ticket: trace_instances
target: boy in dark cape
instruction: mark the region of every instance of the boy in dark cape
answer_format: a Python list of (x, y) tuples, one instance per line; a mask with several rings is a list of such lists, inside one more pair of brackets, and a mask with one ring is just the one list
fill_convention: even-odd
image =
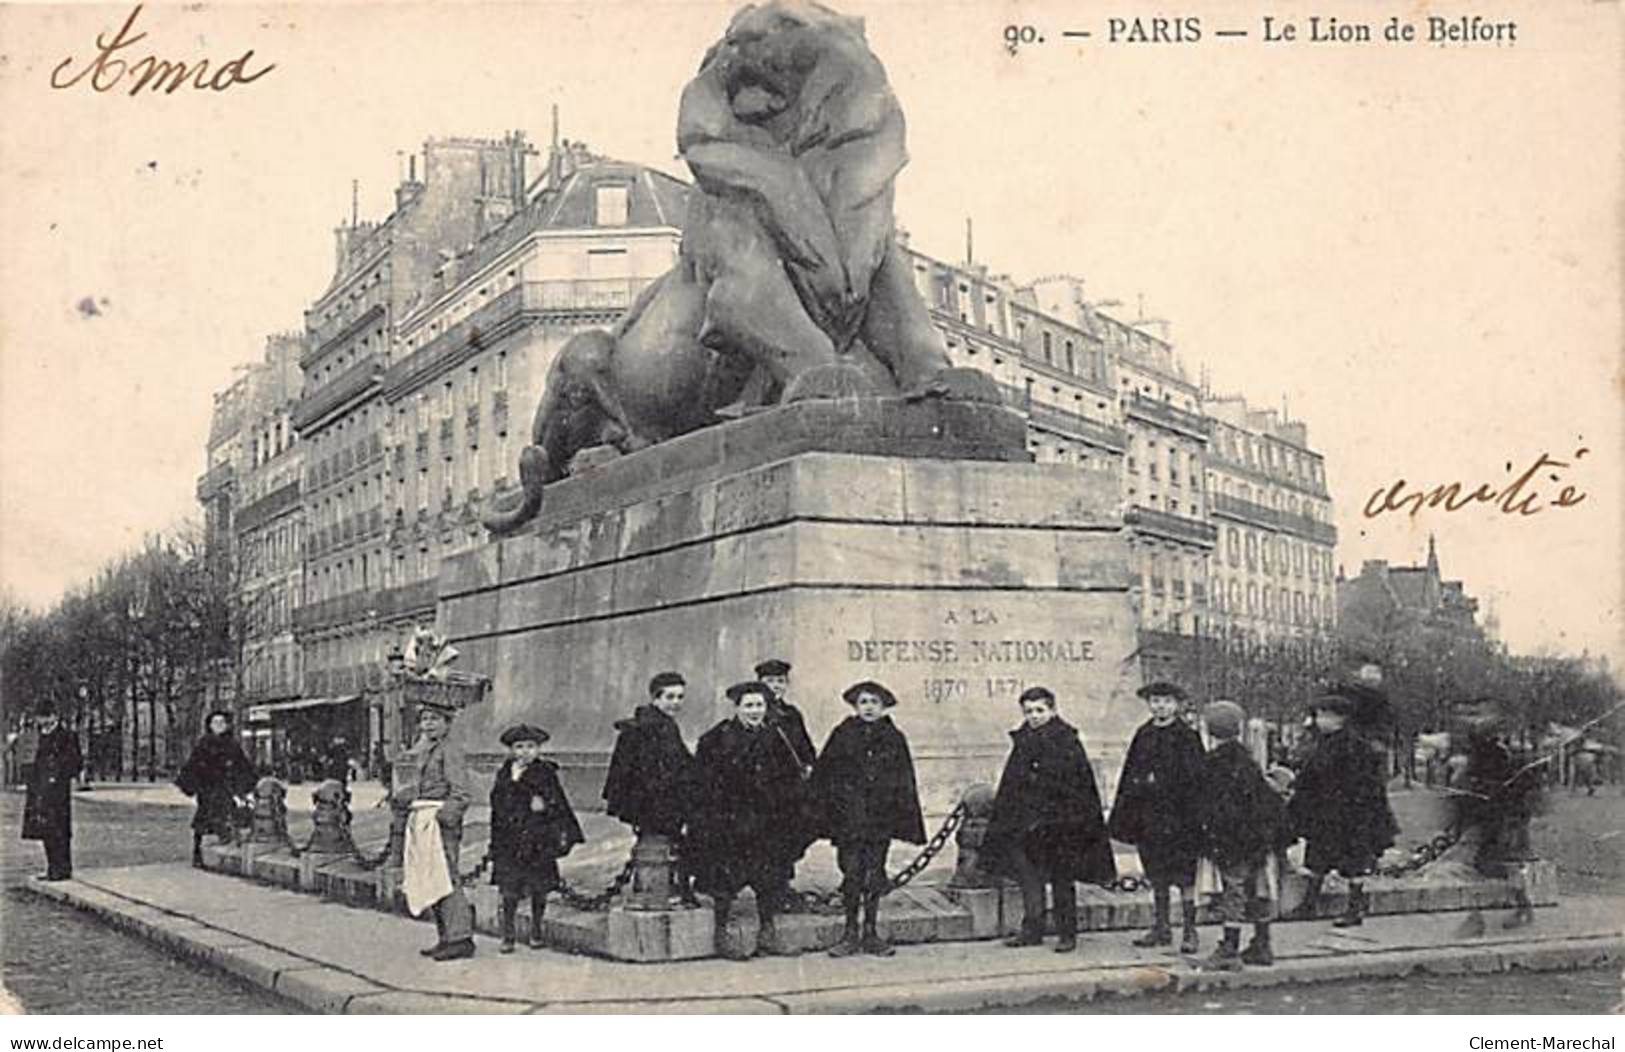
[(1127, 752), (1109, 822), (1111, 837), (1137, 846), (1145, 879), (1151, 884), (1155, 909), (1152, 930), (1133, 941), (1137, 947), (1172, 945), (1170, 914), (1172, 886), (1180, 887), (1183, 924), (1180, 953), (1193, 954), (1198, 951), (1196, 868), (1202, 845), (1200, 804), (1204, 751), (1199, 733), (1178, 717), (1186, 693), (1174, 683), (1156, 682), (1141, 688), (1138, 695), (1147, 701), (1153, 717), (1137, 730)]
[(1010, 946), (1030, 946), (1043, 942), (1046, 883), (1053, 897), (1058, 953), (1076, 949), (1077, 910), (1075, 881), (1106, 884), (1116, 879), (1115, 862), (1092, 769), (1076, 729), (1058, 716), (1054, 694), (1045, 687), (1032, 687), (1020, 696), (1025, 722), (1011, 733), (1013, 748), (1000, 779), (983, 846), (983, 862), (991, 871), (1015, 877), (1021, 884), (1025, 912), (1021, 932), (1007, 941)]
[(614, 723), (618, 735), (611, 757), (603, 792), (607, 813), (630, 825), (640, 836), (664, 838), (678, 858), (677, 890), (685, 902), (694, 903), (688, 875), (683, 835), (695, 790), (694, 758), (684, 740), (676, 716), (685, 700), (686, 684), (681, 674), (665, 670), (652, 677), (649, 684), (650, 702), (638, 706), (631, 717)]
[[(838, 958), (861, 952), (887, 957), (896, 952), (877, 933), (878, 903), (888, 888), (886, 857), (892, 838), (922, 845), (926, 840), (912, 757), (906, 738), (886, 713), (897, 704), (896, 697), (880, 683), (865, 681), (850, 686), (842, 695), (855, 712), (832, 731), (817, 762), (812, 786), (824, 816), (825, 832), (836, 847), (845, 917), (844, 937), (828, 952)], [(861, 902), (864, 923), (860, 934), (857, 919)]]
[(546, 731), (524, 723), (506, 729), (499, 740), (510, 749), (510, 757), (496, 773), (490, 790), (492, 883), (500, 889), (500, 952), (509, 953), (515, 949), (517, 908), (521, 897), (529, 895), (531, 909), (528, 946), (540, 949), (547, 893), (562, 885), (557, 861), (586, 839), (559, 781), (556, 763), (539, 757), (540, 748), (550, 737)]

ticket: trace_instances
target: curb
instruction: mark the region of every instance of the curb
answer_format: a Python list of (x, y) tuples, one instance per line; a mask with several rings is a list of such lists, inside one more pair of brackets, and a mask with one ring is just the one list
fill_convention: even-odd
[(73, 880), (49, 883), (30, 881), (20, 885), (33, 894), (90, 913), (111, 926), (160, 945), (173, 954), (234, 975), (296, 1005), (323, 1014), (730, 1013), (758, 1014), (953, 1013), (1048, 1004), (1079, 1004), (1099, 999), (1299, 985), (1358, 979), (1400, 978), (1417, 973), (1444, 975), (1573, 970), (1625, 963), (1625, 932), (1477, 945), (1358, 950), (1331, 957), (1281, 958), (1275, 968), (1211, 973), (1164, 965), (1101, 965), (1066, 971), (1018, 972), (945, 981), (858, 985), (833, 989), (688, 999), (627, 999), (540, 1001), (490, 999), (395, 987)]

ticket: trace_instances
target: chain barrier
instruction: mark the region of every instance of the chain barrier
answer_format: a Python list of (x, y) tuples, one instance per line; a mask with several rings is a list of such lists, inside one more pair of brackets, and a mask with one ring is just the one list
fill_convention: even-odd
[(945, 846), (966, 815), (965, 803), (960, 802), (947, 817), (941, 827), (915, 858), (889, 881), (886, 893), (891, 893), (905, 886), (921, 872), (928, 867)]
[(634, 871), (634, 862), (629, 858), (620, 872), (611, 884), (597, 895), (589, 896), (577, 892), (562, 882), (557, 889), (564, 900), (575, 909), (587, 912), (598, 912), (607, 908), (609, 904), (624, 888), (631, 879)]
[(1377, 872), (1380, 877), (1399, 877), (1418, 871), (1440, 858), (1461, 839), (1462, 831), (1457, 828), (1443, 831), (1413, 850), (1405, 862), (1379, 868)]

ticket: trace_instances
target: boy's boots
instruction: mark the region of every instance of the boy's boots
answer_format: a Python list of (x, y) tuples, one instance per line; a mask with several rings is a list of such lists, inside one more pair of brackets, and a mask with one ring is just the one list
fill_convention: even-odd
[(845, 927), (842, 939), (829, 949), (828, 954), (832, 957), (840, 958), (854, 955), (862, 951), (862, 946), (858, 919), (860, 904), (859, 896), (850, 893), (842, 898), (845, 912)]
[(1057, 939), (1053, 952), (1062, 953), (1075, 951), (1077, 944), (1077, 906), (1074, 887), (1069, 883), (1057, 888), (1054, 917)]
[(1240, 959), (1248, 965), (1269, 966), (1274, 963), (1268, 922), (1255, 922), (1254, 928), (1255, 934), (1247, 949), (1240, 954)]
[(714, 948), (717, 956), (737, 960), (749, 959), (750, 954), (737, 947), (729, 937), (728, 926), (729, 915), (731, 911), (732, 896), (716, 895), (713, 902), (714, 924)]
[(1194, 899), (1182, 896), (1182, 910), (1183, 924), (1179, 952), (1186, 955), (1193, 955), (1199, 951), (1199, 939), (1197, 929), (1197, 906)]
[(203, 868), (204, 864), (201, 848), (203, 834), (200, 832), (194, 832), (194, 836), (192, 858), (192, 865), (197, 868)]
[(1333, 926), (1339, 928), (1356, 927), (1362, 924), (1367, 904), (1362, 885), (1357, 882), (1350, 882), (1349, 887), (1347, 904), (1344, 913), (1333, 921)]
[(863, 924), (861, 942), (863, 951), (871, 956), (886, 957), (893, 956), (896, 950), (878, 935), (877, 926), (879, 895), (871, 894), (863, 899)]
[(504, 897), (501, 901), (499, 909), (499, 921), (501, 941), (499, 952), (506, 954), (514, 952), (516, 939), (515, 930), (516, 926), (517, 900)]
[(546, 900), (546, 893), (532, 894), (528, 944), (530, 948), (537, 949), (543, 948), (543, 921), (545, 916)]
[(1209, 957), (1204, 960), (1200, 966), (1203, 970), (1218, 971), (1238, 971), (1242, 966), (1239, 950), (1240, 936), (1240, 927), (1227, 925), (1223, 929), (1222, 942)]
[(1132, 945), (1146, 948), (1173, 944), (1170, 921), (1171, 890), (1165, 886), (1158, 886), (1153, 889), (1154, 918), (1152, 926), (1148, 932), (1132, 941)]
[(1318, 912), (1320, 896), (1323, 880), (1323, 874), (1311, 874), (1307, 881), (1303, 900), (1283, 919), (1296, 921), (1315, 919)]
[(1009, 947), (1022, 947), (1038, 945), (1043, 942), (1043, 919), (1041, 915), (1039, 918), (1023, 917), (1020, 932), (1005, 939), (1005, 945)]

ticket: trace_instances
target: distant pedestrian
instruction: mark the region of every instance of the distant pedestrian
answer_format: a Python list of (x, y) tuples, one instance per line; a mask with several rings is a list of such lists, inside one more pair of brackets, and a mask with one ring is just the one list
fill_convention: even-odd
[[(1546, 764), (1529, 753), (1515, 749), (1501, 734), (1505, 722), (1498, 701), (1485, 698), (1457, 706), (1454, 715), (1465, 736), (1468, 762), (1462, 791), (1451, 796), (1455, 806), (1454, 825), (1464, 842), (1473, 846), (1473, 865), (1483, 874), (1508, 881), (1513, 893), (1514, 909), (1502, 922), (1506, 929), (1518, 928), (1533, 922), (1534, 914), (1529, 888), (1528, 864), (1536, 860), (1530, 837), (1530, 822), (1543, 806), (1542, 774)], [(1458, 934), (1469, 937), (1483, 934), (1485, 926), (1482, 914), (1475, 908), (1458, 927)]]
[[(896, 951), (877, 934), (878, 901), (888, 888), (886, 861), (891, 839), (922, 845), (926, 839), (913, 762), (907, 740), (887, 712), (898, 703), (892, 692), (879, 683), (864, 680), (849, 687), (842, 697), (855, 711), (832, 731), (817, 762), (813, 780), (814, 793), (825, 817), (825, 830), (836, 848), (845, 918), (844, 936), (828, 953), (839, 958), (860, 952), (889, 957)], [(858, 924), (860, 903), (863, 915), (861, 935)]]
[(207, 716), (205, 733), (200, 737), (176, 779), (176, 784), (185, 795), (196, 798), (197, 806), (192, 823), (193, 835), (192, 864), (199, 867), (203, 865), (201, 847), (204, 834), (214, 834), (221, 844), (232, 844), (236, 838), (236, 813), (240, 799), (246, 797), (255, 789), (254, 769), (231, 734), (231, 714), (217, 709)]
[[(1270, 898), (1266, 891), (1268, 856), (1290, 842), (1283, 801), (1239, 739), (1246, 715), (1238, 704), (1220, 700), (1203, 708), (1203, 717), (1213, 744), (1205, 757), (1200, 780), (1199, 807), (1204, 853), (1213, 862), (1222, 884), (1218, 910), (1223, 924), (1222, 942), (1202, 966), (1219, 970), (1234, 970), (1244, 963), (1265, 966), (1273, 964), (1270, 930)], [(1240, 950), (1241, 926), (1245, 920), (1253, 921), (1254, 937), (1245, 951)]]
[(1043, 687), (1032, 687), (1019, 696), (1025, 723), (1010, 733), (1014, 745), (1000, 779), (982, 850), (983, 864), (992, 871), (1015, 877), (1021, 884), (1024, 912), (1021, 932), (1005, 942), (1016, 947), (1041, 944), (1045, 929), (1045, 889), (1047, 884), (1054, 901), (1054, 920), (1058, 937), (1056, 953), (1076, 949), (1077, 913), (1075, 880), (1103, 884), (1115, 880), (1116, 868), (1093, 772), (1076, 728), (1059, 717), (1054, 693)]
[(617, 733), (602, 794), (607, 813), (629, 825), (640, 838), (664, 842), (677, 859), (676, 890), (685, 902), (694, 903), (684, 832), (693, 804), (696, 787), (695, 759), (684, 740), (677, 718), (686, 698), (686, 684), (682, 675), (674, 671), (663, 671), (652, 677), (648, 685), (649, 701), (637, 707), (630, 718), (617, 721), (613, 726)]
[(783, 861), (802, 837), (798, 824), (784, 819), (802, 798), (802, 772), (793, 754), (766, 721), (771, 690), (759, 681), (749, 681), (731, 685), (726, 692), (735, 712), (701, 736), (696, 749), (697, 792), (687, 838), (697, 889), (712, 895), (718, 954), (736, 955), (725, 934), (735, 897), (747, 886), (754, 892), (760, 924), (755, 952), (779, 955), (787, 951), (777, 936), (775, 920), (780, 900)]
[(1325, 875), (1335, 870), (1349, 882), (1346, 910), (1333, 924), (1341, 928), (1361, 925), (1367, 906), (1362, 879), (1373, 872), (1383, 851), (1394, 843), (1398, 828), (1387, 799), (1382, 755), (1346, 725), (1360, 697), (1355, 688), (1335, 687), (1316, 700), (1314, 717), (1319, 739), (1295, 781), (1288, 811), (1292, 832), (1306, 840), (1305, 866), (1311, 873), (1303, 902), (1293, 915), (1294, 920), (1314, 918)]
[(1150, 931), (1132, 941), (1142, 947), (1171, 945), (1171, 887), (1180, 887), (1183, 924), (1180, 953), (1195, 954), (1199, 947), (1197, 928), (1196, 870), (1202, 844), (1200, 803), (1204, 754), (1199, 733), (1178, 717), (1186, 693), (1174, 683), (1160, 681), (1141, 688), (1138, 695), (1146, 700), (1151, 718), (1136, 731), (1126, 755), (1108, 828), (1114, 839), (1136, 845), (1144, 875), (1153, 890), (1154, 918)]
[(1588, 749), (1583, 748), (1575, 755), (1572, 790), (1584, 788), (1588, 796), (1594, 796), (1599, 781), (1596, 754)]
[(561, 885), (558, 861), (585, 838), (559, 780), (555, 762), (541, 758), (541, 747), (550, 737), (545, 730), (526, 724), (518, 724), (505, 730), (500, 739), (509, 750), (509, 758), (496, 773), (490, 790), (492, 883), (500, 889), (500, 952), (509, 953), (515, 949), (517, 912), (520, 898), (528, 896), (531, 907), (528, 946), (540, 949), (547, 894)]
[(22, 839), (42, 841), (47, 861), (47, 871), (40, 879), (51, 881), (68, 880), (72, 875), (71, 846), (71, 791), (73, 780), (81, 773), (82, 757), (77, 735), (62, 724), (54, 708), (45, 708), (39, 713), (38, 744), (28, 782), (23, 816)]

